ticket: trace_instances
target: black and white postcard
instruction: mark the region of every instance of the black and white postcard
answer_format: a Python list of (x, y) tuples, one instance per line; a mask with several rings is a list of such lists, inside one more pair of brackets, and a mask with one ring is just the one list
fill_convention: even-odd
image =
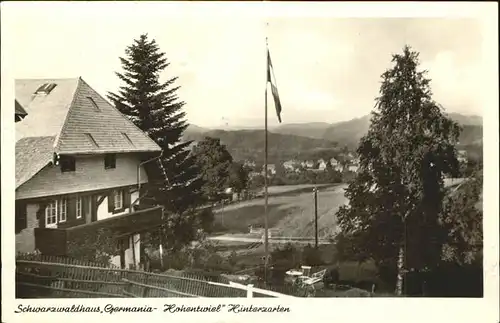
[(1, 11), (2, 31), (2, 322), (126, 321), (191, 322), (299, 322), (394, 321), (498, 322), (498, 3), (484, 3), (130, 2), (3, 2)]

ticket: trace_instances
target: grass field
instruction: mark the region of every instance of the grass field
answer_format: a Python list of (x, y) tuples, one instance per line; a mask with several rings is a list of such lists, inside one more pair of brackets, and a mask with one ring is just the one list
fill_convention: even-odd
[[(284, 186), (274, 189), (274, 195), (269, 196), (268, 209), (269, 228), (279, 229), (282, 236), (312, 237), (314, 232), (314, 201), (310, 186), (301, 185), (301, 187), (296, 186), (290, 187)], [(248, 233), (250, 224), (254, 227), (264, 227), (264, 199), (260, 199), (229, 205), (216, 211), (215, 218), (215, 225), (219, 233)], [(343, 189), (346, 185), (337, 185), (329, 187), (324, 186), (318, 189), (318, 220), (319, 236), (324, 237), (333, 233), (336, 227), (335, 214), (339, 206), (348, 202), (344, 195)]]

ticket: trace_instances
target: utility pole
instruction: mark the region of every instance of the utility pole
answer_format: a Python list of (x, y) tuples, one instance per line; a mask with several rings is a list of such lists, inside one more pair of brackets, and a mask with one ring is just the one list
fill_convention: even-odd
[(314, 193), (314, 213), (315, 231), (315, 248), (318, 248), (318, 222), (317, 203), (317, 187), (314, 187), (313, 191)]

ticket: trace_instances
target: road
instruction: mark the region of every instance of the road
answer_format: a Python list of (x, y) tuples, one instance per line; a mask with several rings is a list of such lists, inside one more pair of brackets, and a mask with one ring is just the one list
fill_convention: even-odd
[[(254, 243), (258, 243), (263, 242), (263, 238), (241, 237), (237, 237), (231, 236), (224, 235), (220, 236), (208, 237), (209, 240), (222, 241), (237, 242)], [(304, 245), (310, 244), (314, 244), (315, 242), (314, 238), (289, 239), (286, 237), (281, 237), (277, 238), (269, 238), (268, 242), (274, 244), (284, 244), (289, 243), (306, 244)], [(322, 245), (325, 244), (330, 244), (331, 242), (327, 240), (319, 239), (318, 243)]]

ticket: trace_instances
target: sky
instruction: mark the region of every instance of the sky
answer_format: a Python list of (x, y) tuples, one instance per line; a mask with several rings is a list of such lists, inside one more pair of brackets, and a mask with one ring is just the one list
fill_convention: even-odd
[[(125, 49), (144, 32), (156, 41), (171, 64), (161, 75), (162, 81), (177, 75), (180, 88), (178, 95), (184, 101), (188, 122), (202, 127), (254, 127), (263, 125), (266, 64), (266, 35), (268, 42), (283, 110), (282, 117), (284, 123), (322, 122), (332, 123), (363, 116), (371, 111), (380, 86), (380, 75), (391, 66), (391, 55), (402, 51), (403, 46), (407, 44), (420, 53), (421, 68), (429, 71), (434, 99), (450, 112), (483, 115), (480, 97), (481, 84), (478, 80), (484, 68), (482, 61), (482, 30), (479, 21), (471, 18), (346, 18), (320, 16), (240, 14), (196, 15), (185, 8), (182, 14), (170, 8), (146, 11), (136, 3), (135, 10), (97, 10), (82, 6), (37, 7), (32, 5), (10, 13), (8, 24), (13, 40), (8, 47), (13, 61), (8, 68), (13, 78), (52, 78), (81, 77), (101, 94), (117, 90), (121, 84), (114, 72), (121, 71), (119, 57), (124, 55)], [(272, 99), (269, 97), (269, 125), (277, 125)]]

